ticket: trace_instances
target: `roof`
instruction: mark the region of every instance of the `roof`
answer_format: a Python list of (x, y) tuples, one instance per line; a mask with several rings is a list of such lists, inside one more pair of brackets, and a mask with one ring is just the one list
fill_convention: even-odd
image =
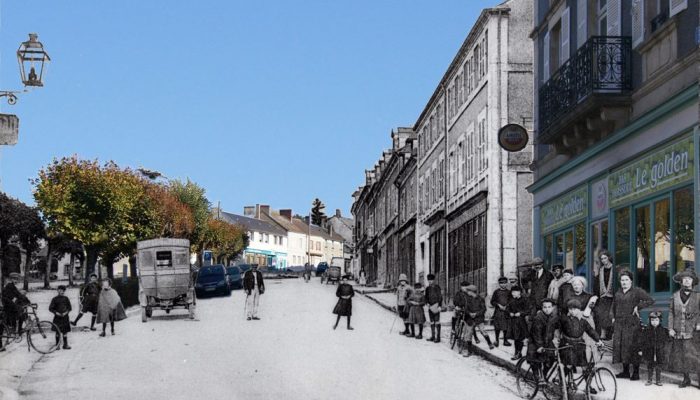
[(294, 224), (294, 223), (287, 218), (279, 214), (279, 212), (270, 210), (272, 211), (268, 214), (269, 213), (261, 213), (261, 216), (270, 219), (272, 223), (277, 224), (282, 228), (288, 231), (298, 233), (307, 234), (307, 229), (302, 229)]
[(244, 226), (251, 231), (262, 232), (277, 235), (286, 236), (287, 232), (278, 226), (266, 221), (221, 211), (220, 214), (221, 219), (227, 222)]

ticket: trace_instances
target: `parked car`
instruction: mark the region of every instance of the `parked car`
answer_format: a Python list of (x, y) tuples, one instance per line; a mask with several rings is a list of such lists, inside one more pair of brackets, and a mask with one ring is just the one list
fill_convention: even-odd
[(195, 287), (197, 297), (201, 297), (207, 295), (220, 295), (231, 296), (231, 289), (229, 285), (226, 268), (222, 265), (213, 265), (200, 268), (198, 272)]
[(243, 289), (242, 278), (242, 273), (240, 267), (236, 266), (230, 266), (226, 267), (226, 271), (228, 278), (229, 285), (231, 289)]
[(320, 262), (316, 268), (316, 277), (321, 276), (325, 273), (329, 266), (327, 262)]
[(240, 268), (241, 274), (243, 274), (247, 271), (251, 269), (251, 264), (238, 264), (240, 265), (236, 265)]

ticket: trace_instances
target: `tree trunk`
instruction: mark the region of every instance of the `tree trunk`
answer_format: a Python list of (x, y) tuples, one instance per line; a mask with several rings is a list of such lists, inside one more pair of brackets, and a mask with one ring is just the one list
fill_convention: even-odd
[(27, 243), (24, 245), (26, 257), (25, 258), (24, 276), (23, 285), (23, 290), (28, 291), (29, 289), (29, 269), (31, 261), (31, 251), (27, 250), (28, 248), (29, 250), (29, 244)]
[(129, 258), (129, 265), (130, 269), (129, 273), (131, 278), (136, 278), (137, 276), (137, 260), (136, 255), (131, 255)]
[(44, 280), (44, 284), (43, 288), (46, 289), (50, 289), (50, 277), (51, 265), (53, 261), (53, 257), (52, 250), (50, 244), (47, 244), (48, 248), (47, 257), (47, 264), (45, 268)]
[[(89, 282), (90, 275), (96, 272), (97, 256), (98, 250), (94, 247), (86, 247), (86, 264), (83, 270), (84, 272), (84, 280), (86, 284)], [(98, 277), (99, 279), (99, 273), (97, 273)]]
[(200, 244), (197, 249), (197, 261), (198, 265), (197, 265), (200, 269), (203, 265), (203, 254), (204, 245), (202, 244)]
[(68, 273), (69, 287), (70, 287), (74, 286), (73, 277), (74, 265), (75, 257), (75, 253), (71, 251), (70, 260), (70, 264), (68, 268)]
[(107, 273), (107, 277), (111, 280), (115, 279), (114, 278), (114, 270), (113, 263), (114, 265), (114, 260), (108, 260), (107, 264), (106, 265)]
[(2, 239), (0, 239), (0, 296), (2, 295), (2, 291), (4, 287), (5, 283), (5, 277), (3, 272), (3, 268), (4, 250)]

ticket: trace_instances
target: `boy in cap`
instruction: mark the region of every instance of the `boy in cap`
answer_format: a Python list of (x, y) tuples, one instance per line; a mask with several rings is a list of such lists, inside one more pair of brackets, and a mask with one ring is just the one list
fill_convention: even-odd
[(519, 360), (522, 356), (523, 342), (529, 335), (529, 331), (526, 319), (526, 316), (530, 314), (531, 310), (531, 302), (522, 296), (522, 289), (518, 286), (513, 286), (511, 289), (512, 298), (507, 307), (506, 310), (510, 318), (508, 337), (514, 341), (515, 351), (514, 356), (510, 359), (513, 361)]
[(464, 318), (466, 323), (467, 329), (465, 336), (467, 344), (467, 354), (464, 356), (469, 356), (471, 349), (471, 340), (473, 336), (476, 340), (476, 332), (480, 332), (485, 339), (490, 349), (494, 348), (488, 335), (483, 332), (484, 315), (486, 310), (485, 302), (483, 298), (478, 295), (476, 285), (469, 285), (465, 288), (467, 294), (464, 312)]
[(492, 317), (495, 333), (495, 347), (499, 347), (499, 340), (500, 332), (503, 332), (504, 339), (503, 343), (505, 347), (511, 345), (506, 336), (508, 331), (509, 321), (508, 313), (506, 312), (506, 308), (511, 300), (512, 298), (511, 292), (508, 288), (508, 278), (502, 276), (498, 280), (499, 288), (494, 291), (491, 297), (490, 304), (495, 309)]
[(455, 313), (451, 320), (452, 334), (455, 334), (456, 330), (456, 323), (462, 319), (464, 314), (464, 310), (466, 305), (467, 299), (467, 293), (466, 288), (470, 285), (467, 281), (460, 282), (460, 290), (454, 295), (453, 300), (453, 304), (455, 307)]
[(648, 378), (645, 384), (647, 386), (652, 385), (652, 379), (655, 373), (656, 386), (662, 386), (661, 379), (661, 370), (666, 360), (667, 345), (670, 339), (668, 329), (661, 325), (662, 314), (658, 311), (653, 311), (648, 315), (649, 325), (643, 328), (639, 338), (639, 344), (640, 348), (638, 354), (647, 362), (648, 370)]
[(554, 338), (554, 331), (559, 330), (561, 338), (561, 343), (560, 347), (571, 346), (571, 347), (564, 349), (560, 352), (562, 363), (568, 367), (584, 366), (587, 364), (586, 349), (586, 343), (583, 335), (586, 334), (592, 338), (600, 348), (603, 345), (598, 334), (583, 316), (583, 304), (577, 299), (569, 299), (566, 305), (568, 312), (566, 315), (561, 315), (557, 318), (548, 326), (547, 337)]
[(399, 283), (397, 287), (397, 312), (404, 322), (405, 328), (404, 332), (399, 332), (399, 334), (404, 335), (408, 335), (410, 331), (408, 320), (409, 310), (408, 298), (410, 297), (413, 292), (413, 290), (409, 284), (406, 274), (400, 274), (399, 279)]
[[(426, 321), (424, 311), (425, 300), (424, 291), (420, 282), (416, 282), (414, 285), (415, 290), (411, 294), (408, 299), (409, 307), (409, 312), (408, 321), (411, 332), (405, 336), (418, 339), (422, 339), (423, 325)], [(419, 334), (415, 336), (415, 324), (418, 324), (419, 328)]]
[(425, 295), (426, 303), (428, 306), (429, 311), (428, 311), (431, 327), (431, 337), (426, 340), (440, 343), (441, 326), (440, 325), (440, 311), (443, 301), (442, 292), (440, 286), (435, 281), (435, 274), (428, 274), (427, 278), (428, 280), (428, 286), (425, 291)]
[(29, 300), (16, 286), (22, 276), (18, 273), (14, 272), (9, 274), (9, 279), (2, 292), (2, 302), (5, 314), (6, 321), (10, 329), (14, 329), (18, 333), (21, 331), (23, 323), (26, 318), (26, 312), (23, 307), (30, 304)]
[(65, 295), (66, 286), (60, 285), (57, 289), (57, 294), (51, 301), (49, 307), (49, 311), (54, 315), (53, 322), (56, 325), (57, 329), (55, 333), (56, 341), (56, 347), (59, 348), (61, 335), (63, 338), (63, 349), (68, 350), (72, 348), (68, 344), (67, 336), (71, 329), (70, 319), (68, 318), (69, 313), (72, 309), (70, 301)]
[[(547, 370), (547, 366), (550, 358), (544, 349), (548, 346), (549, 341), (547, 335), (548, 326), (552, 323), (557, 316), (553, 299), (546, 298), (541, 301), (540, 309), (532, 320), (529, 332), (527, 355), (527, 360), (532, 366), (534, 373), (539, 375), (540, 372)], [(545, 368), (541, 368), (544, 364)]]

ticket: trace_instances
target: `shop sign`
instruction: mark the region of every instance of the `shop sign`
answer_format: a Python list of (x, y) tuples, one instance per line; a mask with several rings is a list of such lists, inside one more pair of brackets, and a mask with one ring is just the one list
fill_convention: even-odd
[(499, 145), (505, 150), (511, 152), (517, 152), (523, 150), (527, 145), (529, 138), (525, 128), (517, 124), (509, 124), (499, 129), (498, 136)]
[(608, 180), (609, 179), (605, 178), (591, 184), (591, 218), (595, 219), (607, 216), (609, 208), (608, 205)]
[(688, 181), (692, 181), (694, 174), (694, 142), (692, 136), (688, 136), (624, 167), (613, 172), (608, 176), (609, 196), (609, 207), (615, 207), (627, 202), (632, 201), (656, 193), (673, 186)]
[(540, 224), (542, 233), (545, 234), (566, 226), (575, 221), (586, 217), (588, 212), (588, 187), (585, 185), (564, 195), (542, 206), (540, 214)]

